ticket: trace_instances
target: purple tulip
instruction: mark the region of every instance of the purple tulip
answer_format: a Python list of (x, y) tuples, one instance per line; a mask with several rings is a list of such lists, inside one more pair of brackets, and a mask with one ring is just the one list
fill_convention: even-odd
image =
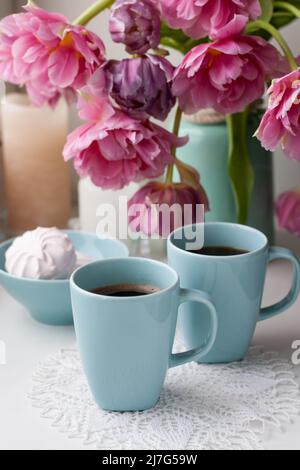
[(131, 54), (145, 54), (150, 48), (154, 49), (158, 47), (160, 42), (160, 13), (151, 0), (117, 0), (111, 10), (110, 26), (110, 31), (112, 38), (115, 42), (125, 44), (127, 52)]
[(157, 56), (150, 55), (141, 57), (119, 61), (109, 61), (106, 66), (106, 70), (110, 84), (110, 92), (112, 97), (121, 108), (135, 117), (141, 119), (145, 119), (149, 117), (153, 117), (161, 120), (165, 120), (175, 103), (175, 99), (171, 90), (171, 82), (174, 70), (173, 66), (164, 58)]

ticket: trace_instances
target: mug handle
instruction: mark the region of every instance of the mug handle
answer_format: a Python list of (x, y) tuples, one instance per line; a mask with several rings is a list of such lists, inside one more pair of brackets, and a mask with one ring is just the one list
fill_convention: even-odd
[(169, 367), (171, 368), (179, 366), (193, 361), (197, 361), (211, 350), (216, 340), (218, 329), (218, 318), (217, 314), (216, 309), (209, 294), (201, 291), (190, 289), (180, 289), (180, 305), (187, 302), (197, 302), (207, 307), (209, 311), (211, 318), (211, 332), (204, 344), (195, 350), (195, 349), (186, 352), (174, 354), (171, 355)]
[(299, 260), (290, 250), (283, 248), (271, 247), (269, 254), (269, 262), (278, 259), (285, 259), (290, 261), (293, 265), (293, 281), (291, 289), (287, 296), (282, 300), (276, 304), (268, 307), (262, 308), (260, 312), (259, 321), (263, 321), (278, 315), (287, 309), (294, 304), (298, 297), (300, 290), (300, 264)]

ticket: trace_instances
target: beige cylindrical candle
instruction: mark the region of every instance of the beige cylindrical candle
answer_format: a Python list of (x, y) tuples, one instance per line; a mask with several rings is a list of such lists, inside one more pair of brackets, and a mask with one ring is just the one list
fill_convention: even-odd
[(66, 226), (71, 213), (71, 182), (70, 167), (63, 161), (62, 152), (66, 141), (68, 130), (68, 106), (62, 99), (54, 110), (49, 107), (37, 108), (31, 105), (27, 96), (23, 94), (10, 94), (3, 99), (1, 108), (4, 170), (6, 197), (8, 212), (8, 224), (11, 234), (17, 234), (41, 226), (55, 226), (61, 228)]

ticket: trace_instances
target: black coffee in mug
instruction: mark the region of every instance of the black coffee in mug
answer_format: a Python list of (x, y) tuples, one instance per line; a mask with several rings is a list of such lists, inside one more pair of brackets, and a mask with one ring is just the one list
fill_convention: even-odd
[(199, 250), (187, 250), (188, 252), (201, 255), (212, 256), (218, 256), (222, 257), (227, 256), (234, 256), (241, 255), (249, 253), (249, 251), (245, 250), (238, 249), (233, 247), (225, 246), (206, 246)]
[(161, 289), (157, 287), (152, 285), (140, 284), (121, 284), (117, 285), (101, 286), (91, 291), (93, 293), (99, 295), (113, 297), (137, 297), (146, 296), (155, 293), (159, 292)]

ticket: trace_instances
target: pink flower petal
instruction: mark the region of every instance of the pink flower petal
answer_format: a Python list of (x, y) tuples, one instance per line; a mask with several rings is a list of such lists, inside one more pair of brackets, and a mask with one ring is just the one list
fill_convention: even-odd
[(275, 48), (260, 37), (241, 35), (238, 35), (224, 39), (219, 39), (213, 42), (193, 48), (185, 57), (174, 73), (173, 84), (173, 94), (178, 97), (180, 105), (185, 113), (190, 114), (206, 108), (212, 107), (220, 113), (227, 114), (242, 112), (246, 106), (262, 97), (265, 87), (265, 83), (271, 74), (272, 69), (277, 71), (281, 56)]
[[(74, 100), (75, 94), (89, 79), (95, 71), (104, 61), (104, 45), (100, 38), (82, 26), (75, 26), (68, 24), (68, 20), (63, 15), (52, 13), (32, 5), (28, 5), (25, 9), (27, 12), (8, 16), (0, 21), (0, 79), (14, 83), (21, 86), (25, 85), (29, 95), (35, 105), (42, 106), (47, 103), (51, 106), (55, 105), (62, 95), (69, 103)], [(103, 114), (107, 116), (107, 109)]]
[(79, 61), (78, 57), (73, 49), (69, 48), (59, 48), (57, 51), (53, 52), (50, 56), (48, 65), (49, 69), (48, 71), (51, 82), (55, 85), (62, 88), (66, 87), (71, 86), (79, 70)]

